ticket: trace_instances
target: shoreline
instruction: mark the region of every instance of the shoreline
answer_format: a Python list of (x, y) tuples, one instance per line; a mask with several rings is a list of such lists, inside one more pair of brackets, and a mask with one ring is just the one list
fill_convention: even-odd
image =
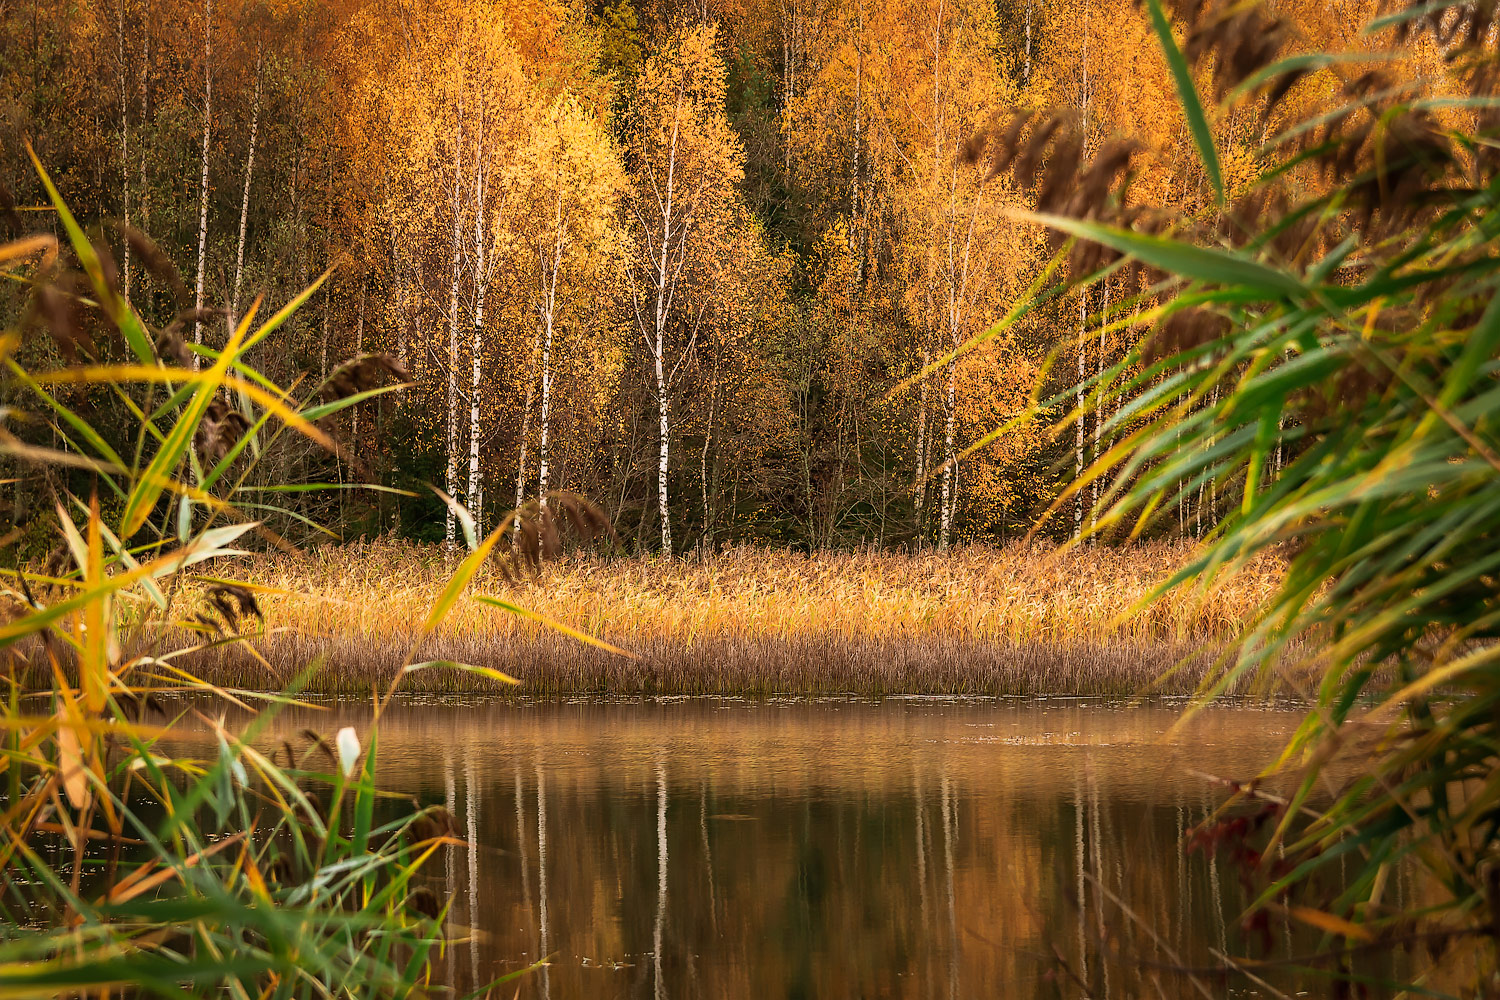
[[(305, 690), (345, 696), (385, 690), (407, 662), (448, 661), (501, 671), (521, 681), (518, 687), (444, 666), (406, 674), (399, 688), (416, 693), (477, 693), (519, 697), (630, 696), (1088, 696), (1191, 695), (1274, 584), (1279, 566), (1267, 561), (1207, 588), (1184, 588), (1133, 612), (1133, 607), (1195, 551), (1184, 543), (1069, 549), (1046, 546), (967, 547), (950, 552), (802, 554), (753, 548), (675, 559), (571, 556), (544, 566), (536, 577), (517, 585), (492, 566), (483, 567), (434, 633), (424, 638), (420, 627), (458, 561), (438, 547), (379, 541), (256, 557), (235, 567), (257, 592), (266, 631), (246, 638), (254, 652), (230, 644), (178, 658), (175, 663), (214, 685), (278, 690), (308, 664), (320, 664)], [(543, 622), (553, 622), (629, 651), (630, 659), (554, 631)], [(530, 620), (472, 599), (489, 593), (541, 616)], [(161, 643), (166, 650), (201, 643), (204, 636), (182, 632)]]
[[(566, 637), (548, 637), (488, 650), (477, 643), (448, 639), (431, 640), (421, 647), (415, 661), (447, 660), (501, 670), (521, 682), (514, 686), (441, 665), (406, 675), (397, 689), (410, 694), (472, 694), (503, 698), (634, 697), (706, 696), (762, 699), (780, 697), (1086, 697), (1189, 696), (1196, 691), (1213, 656), (1186, 647), (1088, 644), (1011, 646), (927, 638), (910, 643), (850, 643), (842, 637), (788, 641), (700, 641), (689, 647), (654, 641), (638, 662), (579, 645)], [(392, 643), (373, 645), (367, 640), (279, 636), (271, 663), (323, 663), (308, 679), (305, 692), (331, 696), (363, 695), (388, 689), (407, 654), (407, 646)], [(290, 669), (275, 678), (249, 654), (228, 649), (183, 657), (178, 664), (202, 680), (222, 686), (277, 692), (296, 675)], [(1186, 659), (1189, 665), (1160, 684), (1161, 675)]]

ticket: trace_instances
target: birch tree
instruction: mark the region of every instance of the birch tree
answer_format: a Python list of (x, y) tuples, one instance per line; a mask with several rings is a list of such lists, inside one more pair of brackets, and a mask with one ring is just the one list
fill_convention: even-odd
[(564, 316), (579, 318), (590, 303), (597, 305), (604, 269), (613, 262), (615, 216), (624, 179), (622, 169), (601, 126), (572, 96), (566, 95), (554, 102), (538, 123), (507, 174), (505, 206), (510, 223), (507, 229), (536, 319), (538, 417), (537, 498), (544, 502), (551, 485), (552, 412), (554, 392), (553, 360)]
[[(208, 223), (209, 161), (211, 130), (213, 120), (212, 63), (213, 0), (204, 0), (204, 84), (203, 129), (201, 157), (200, 198), (194, 309), (201, 310), (203, 305)], [(195, 344), (202, 344), (202, 323), (195, 317), (193, 339)], [(199, 365), (199, 357), (194, 353), (192, 361), (195, 370)]]
[(673, 548), (669, 501), (672, 389), (695, 344), (707, 302), (692, 280), (724, 240), (738, 183), (743, 175), (741, 146), (725, 115), (725, 67), (716, 52), (714, 27), (700, 25), (680, 34), (644, 64), (637, 80), (626, 153), (632, 183), (626, 188), (625, 213), (633, 237), (626, 265), (633, 314), (644, 348), (657, 415), (658, 444), (656, 486), (662, 550), (670, 554)]
[(228, 326), (231, 331), (236, 327), (242, 283), (247, 230), (263, 89), (264, 45), (258, 43), (255, 72), (255, 89), (244, 172), (235, 265), (228, 314)]

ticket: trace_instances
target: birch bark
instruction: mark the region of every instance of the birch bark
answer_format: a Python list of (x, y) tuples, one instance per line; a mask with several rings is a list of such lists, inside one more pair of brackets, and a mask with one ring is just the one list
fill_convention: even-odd
[[(1080, 288), (1079, 305), (1078, 352), (1076, 402), (1079, 413), (1076, 436), (1075, 455), (1075, 479), (1081, 478), (1083, 470), (1085, 439), (1085, 418), (1082, 412), (1087, 359), (1087, 342), (1085, 338), (1085, 329), (1088, 311), (1088, 288)], [(1090, 103), (1088, 51), (1089, 31), (1089, 7), (1085, 5), (1083, 24), (1083, 50), (1081, 100), (1082, 106), (1082, 125), (1085, 150), (1087, 145)], [(1075, 495), (1075, 515), (1074, 536), (1075, 540), (1082, 538), (1084, 492), (1080, 490)]]
[(483, 368), (483, 330), (486, 298), (489, 279), (487, 250), (484, 233), (486, 180), (483, 164), (483, 143), (482, 138), (476, 154), (474, 203), (475, 301), (471, 349), (472, 361), (470, 396), (468, 487), (466, 497), (466, 506), (479, 531), (483, 535), (481, 502), (482, 478), (480, 458), (480, 392)]
[(228, 326), (232, 331), (237, 326), (239, 298), (241, 292), (249, 206), (258, 132), (258, 124), (262, 93), (263, 50), (258, 47), (257, 54), (255, 95), (253, 101), (252, 119), (244, 175), (235, 268), (228, 317)]
[[(122, 188), (122, 218), (125, 225), (129, 227), (131, 218), (130, 209), (129, 160), (128, 141), (129, 132), (127, 106), (127, 79), (125, 57), (125, 0), (117, 0), (117, 51), (119, 83), (120, 127), (120, 146), (121, 154), (120, 169)], [(122, 239), (122, 285), (124, 298), (129, 301), (132, 272), (130, 241)]]
[[(195, 287), (195, 309), (201, 310), (203, 306), (208, 216), (209, 174), (209, 160), (212, 114), (212, 34), (213, 0), (205, 0), (204, 34), (205, 44), (204, 48), (205, 56), (204, 69), (205, 91), (201, 161), (200, 198), (197, 271)], [(193, 339), (195, 344), (202, 344), (202, 322), (195, 317)], [(192, 359), (192, 365), (195, 370), (199, 368), (199, 356), (195, 353)]]
[(559, 181), (554, 204), (554, 236), (549, 260), (545, 249), (539, 248), (542, 273), (545, 284), (541, 301), (542, 323), (540, 383), (541, 390), (539, 420), (538, 475), (538, 499), (545, 504), (549, 486), (549, 456), (551, 397), (551, 360), (553, 344), (558, 282), (566, 240), (567, 225), (563, 211), (563, 188)]
[[(450, 498), (455, 498), (458, 491), (457, 468), (458, 371), (459, 359), (458, 318), (462, 247), (462, 211), (461, 200), (462, 178), (463, 101), (460, 97), (455, 137), (453, 142), (454, 164), (450, 203), (453, 221), (451, 241), (451, 271), (448, 316), (447, 414), (445, 442), (445, 488)], [(456, 540), (456, 518), (452, 506), (447, 506), (445, 517), (445, 543), (450, 549)]]

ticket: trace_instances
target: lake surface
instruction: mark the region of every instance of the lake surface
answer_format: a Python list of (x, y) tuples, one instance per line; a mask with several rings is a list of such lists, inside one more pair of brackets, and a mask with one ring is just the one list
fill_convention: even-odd
[[(428, 866), (432, 888), (455, 895), (450, 921), (465, 940), (441, 958), (439, 971), (462, 992), (549, 955), (550, 965), (519, 980), (519, 996), (551, 998), (1045, 997), (1090, 996), (1200, 996), (1189, 977), (1160, 967), (1214, 964), (1213, 954), (1281, 954), (1310, 947), (1316, 940), (1282, 923), (1242, 935), (1237, 921), (1248, 896), (1232, 861), (1184, 851), (1184, 831), (1205, 818), (1218, 795), (1202, 774), (1248, 778), (1267, 762), (1300, 718), (1295, 712), (1241, 708), (1207, 710), (1174, 732), (1180, 710), (1171, 706), (1117, 707), (1074, 701), (1029, 702), (895, 699), (878, 702), (677, 700), (623, 703), (409, 702), (395, 704), (380, 724), (379, 779), (384, 787), (449, 805), (468, 844)], [(369, 707), (286, 715), (280, 728), (356, 726), (364, 736)], [(1248, 981), (1202, 979), (1213, 995), (1258, 995)]]

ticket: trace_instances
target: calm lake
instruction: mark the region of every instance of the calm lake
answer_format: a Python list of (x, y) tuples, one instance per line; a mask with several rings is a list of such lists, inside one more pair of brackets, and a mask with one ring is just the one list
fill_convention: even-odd
[[(468, 843), (428, 866), (432, 888), (455, 896), (450, 920), (465, 941), (442, 957), (439, 971), (462, 992), (549, 955), (551, 963), (518, 982), (522, 998), (1039, 997), (1091, 996), (1204, 996), (1187, 976), (1162, 967), (1211, 964), (1214, 954), (1281, 954), (1311, 946), (1315, 939), (1280, 922), (1242, 935), (1237, 918), (1247, 899), (1237, 864), (1184, 851), (1184, 831), (1204, 818), (1218, 795), (1202, 774), (1252, 777), (1293, 729), (1300, 715), (1271, 709), (1221, 708), (1204, 712), (1173, 733), (1180, 711), (1172, 706), (1118, 707), (1068, 700), (1035, 702), (898, 699), (885, 701), (403, 702), (387, 713), (380, 731), (380, 784), (451, 808)], [(280, 728), (361, 726), (366, 708), (284, 715)], [(1207, 981), (1213, 995), (1257, 995), (1249, 980)]]

